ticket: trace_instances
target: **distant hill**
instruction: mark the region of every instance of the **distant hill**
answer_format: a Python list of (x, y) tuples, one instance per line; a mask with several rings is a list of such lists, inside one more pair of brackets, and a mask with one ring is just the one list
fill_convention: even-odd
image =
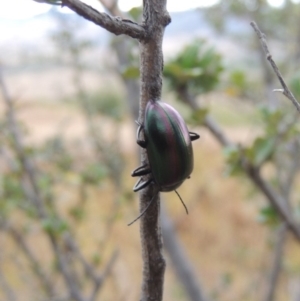
[[(51, 32), (58, 29), (58, 23), (56, 19), (57, 12), (53, 9), (48, 13), (42, 14), (30, 19), (18, 21), (0, 20), (0, 60), (11, 66), (16, 66), (28, 58), (37, 55), (41, 57), (48, 56), (54, 46), (49, 39)], [(171, 13), (172, 22), (166, 29), (164, 42), (163, 46), (166, 57), (172, 56), (186, 44), (196, 37), (202, 37), (207, 38), (218, 48), (220, 52), (236, 59), (241, 52), (238, 45), (230, 40), (227, 35), (218, 35), (204, 16), (205, 11), (200, 9)], [(77, 34), (81, 35), (89, 39), (97, 46), (104, 51), (110, 40), (110, 33), (96, 25), (74, 14), (65, 14), (64, 17), (74, 23)], [(226, 19), (225, 29), (228, 33), (235, 34), (250, 31), (250, 27), (247, 20), (243, 20), (236, 18)]]
[[(40, 48), (41, 44), (46, 41), (49, 33), (54, 30), (57, 26), (54, 15), (56, 15), (54, 11), (48, 13), (39, 15), (31, 19), (15, 21), (0, 19), (0, 46), (5, 48), (7, 45), (20, 48), (20, 49), (34, 46), (36, 50)], [(180, 36), (184, 36), (190, 38), (200, 35), (207, 36), (213, 32), (209, 25), (205, 20), (200, 10), (192, 10), (184, 12), (174, 13), (171, 14), (172, 22), (166, 29), (166, 38), (169, 39)], [(99, 45), (105, 45), (109, 40), (109, 33), (95, 25), (74, 14), (65, 14), (64, 17), (69, 19), (76, 20), (80, 26), (77, 30), (82, 31), (80, 28), (84, 28), (84, 35), (90, 38)]]

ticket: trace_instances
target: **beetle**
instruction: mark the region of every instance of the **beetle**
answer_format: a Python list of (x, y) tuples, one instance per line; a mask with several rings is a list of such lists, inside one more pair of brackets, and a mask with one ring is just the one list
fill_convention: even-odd
[[(133, 171), (131, 175), (134, 177), (151, 174), (150, 179), (143, 181), (141, 177), (132, 189), (136, 192), (146, 187), (152, 183), (156, 184), (161, 192), (167, 192), (175, 190), (187, 212), (187, 209), (176, 190), (192, 173), (194, 164), (193, 155), (192, 141), (196, 140), (201, 137), (197, 134), (189, 131), (181, 115), (170, 105), (159, 100), (149, 100), (146, 107), (144, 122), (139, 125), (136, 136), (136, 141), (138, 145), (146, 150), (148, 158), (149, 164), (144, 164)], [(151, 204), (152, 200), (147, 207), (135, 221), (143, 215)], [(143, 130), (144, 140), (140, 137)]]

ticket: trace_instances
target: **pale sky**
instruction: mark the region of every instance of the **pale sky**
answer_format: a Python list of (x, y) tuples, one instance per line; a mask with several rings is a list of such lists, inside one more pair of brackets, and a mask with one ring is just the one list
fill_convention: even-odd
[[(24, 19), (29, 18), (35, 15), (46, 12), (50, 9), (50, 5), (38, 3), (31, 0), (0, 0), (0, 18), (7, 19)], [(179, 11), (186, 10), (197, 7), (210, 5), (218, 2), (218, 0), (186, 0), (182, 1), (168, 0), (168, 11)], [(119, 0), (119, 5), (122, 11), (126, 11), (133, 7), (142, 5), (142, 0)], [(100, 11), (103, 10), (98, 0), (81, 0), (84, 2), (92, 6)], [(64, 11), (67, 12), (68, 8), (64, 8)]]
[[(50, 5), (38, 3), (31, 0), (1, 0), (0, 9), (0, 18), (16, 20), (17, 19), (24, 19), (29, 18), (38, 14), (43, 13), (49, 11)], [(212, 5), (218, 2), (218, 0), (177, 0), (167, 0), (167, 7), (170, 12), (187, 10), (192, 8)], [(130, 9), (131, 7), (138, 6), (142, 5), (142, 0), (119, 0), (119, 5), (121, 9), (125, 11)], [(101, 6), (97, 0), (81, 0), (99, 10), (103, 10)], [(268, 0), (270, 4), (274, 6), (279, 7), (284, 3), (284, 0)], [(69, 10), (65, 7), (64, 10), (66, 12)], [(295, 0), (292, 2), (299, 2), (299, 0)]]

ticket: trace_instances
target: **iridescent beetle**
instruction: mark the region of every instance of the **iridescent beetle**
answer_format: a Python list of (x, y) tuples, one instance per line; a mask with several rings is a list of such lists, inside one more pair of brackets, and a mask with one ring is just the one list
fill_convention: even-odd
[[(132, 172), (132, 177), (152, 174), (148, 180), (144, 181), (140, 178), (134, 186), (133, 191), (138, 191), (146, 187), (151, 183), (155, 183), (159, 187), (159, 191), (166, 192), (175, 190), (187, 212), (187, 209), (176, 190), (191, 174), (193, 170), (193, 155), (192, 142), (200, 137), (198, 134), (189, 131), (181, 115), (171, 106), (161, 101), (156, 101), (150, 100), (147, 104), (145, 112), (145, 116), (143, 124), (139, 124), (137, 132), (137, 144), (146, 150), (148, 157), (149, 164), (142, 165)], [(154, 197), (144, 210), (131, 224), (141, 217), (147, 210), (153, 201)], [(144, 141), (139, 137), (144, 129)]]

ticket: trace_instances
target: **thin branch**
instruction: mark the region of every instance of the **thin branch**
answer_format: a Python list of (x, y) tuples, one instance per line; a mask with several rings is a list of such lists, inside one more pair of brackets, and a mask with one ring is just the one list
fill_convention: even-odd
[(288, 209), (286, 200), (278, 193), (274, 191), (272, 187), (262, 178), (258, 169), (250, 164), (244, 161), (243, 163), (243, 167), (249, 177), (252, 181), (267, 198), (273, 207), (282, 219), (286, 222), (288, 227), (298, 240), (300, 240), (300, 226), (296, 223)]
[(38, 213), (42, 218), (45, 217), (45, 209), (43, 203), (40, 199), (40, 195), (36, 179), (37, 177), (35, 169), (32, 163), (28, 158), (24, 149), (23, 143), (20, 132), (17, 125), (16, 120), (15, 114), (14, 112), (13, 101), (9, 94), (0, 69), (0, 88), (2, 92), (3, 98), (6, 108), (7, 121), (9, 130), (11, 135), (15, 150), (24, 170), (27, 175), (33, 191), (34, 191), (34, 196), (33, 200), (37, 209)]
[(276, 64), (273, 59), (268, 47), (264, 32), (262, 33), (257, 25), (253, 20), (250, 24), (252, 26), (260, 40), (263, 49), (266, 55), (267, 60), (269, 61), (275, 73), (278, 78), (283, 89), (282, 93), (290, 100), (291, 100), (294, 105), (298, 111), (299, 113), (300, 111), (300, 105), (299, 103), (294, 96), (287, 86)]
[[(258, 169), (247, 161), (245, 157), (241, 158), (243, 162), (242, 167), (252, 181), (267, 198), (276, 211), (286, 223), (287, 223), (288, 227), (298, 240), (300, 240), (300, 227), (294, 220), (286, 205), (287, 203), (284, 198), (281, 197), (279, 193), (275, 192), (274, 190), (261, 176)], [(210, 131), (214, 136), (220, 144), (226, 147), (235, 146), (229, 139), (212, 117), (208, 115), (205, 119), (204, 124)]]
[(99, 12), (90, 6), (78, 0), (63, 0), (61, 5), (67, 7), (86, 19), (104, 28), (110, 32), (116, 35), (125, 34), (133, 38), (141, 40), (145, 40), (149, 38), (148, 30), (147, 32), (144, 27), (132, 21), (127, 19), (123, 19), (119, 17), (113, 17), (105, 13)]
[(72, 250), (72, 251), (82, 265), (86, 274), (95, 281), (97, 281), (98, 277), (95, 272), (92, 266), (87, 262), (85, 258), (81, 252), (79, 248), (71, 236), (70, 233), (65, 233), (63, 237), (63, 239), (65, 244), (65, 248)]
[(204, 121), (204, 124), (211, 133), (222, 146), (229, 147), (234, 146), (234, 143), (227, 137), (225, 133), (219, 125), (213, 118), (212, 116), (208, 115), (207, 115)]
[(284, 248), (287, 236), (287, 226), (284, 222), (279, 228), (277, 233), (277, 240), (275, 246), (275, 250), (272, 262), (272, 266), (269, 277), (269, 281), (266, 294), (264, 301), (273, 301), (275, 296), (276, 289), (278, 282), (279, 275), (282, 267), (282, 261), (284, 253)]
[[(214, 120), (212, 116), (208, 115), (206, 115), (206, 116), (203, 123), (220, 144), (225, 147), (229, 147), (234, 145), (226, 135), (221, 128), (218, 123)], [(180, 100), (184, 102), (188, 105), (194, 110), (198, 110), (199, 109), (199, 105), (197, 104), (195, 96), (194, 96), (190, 93), (189, 92), (187, 88), (183, 89), (177, 89), (176, 92), (178, 95)]]
[[(279, 215), (286, 223), (291, 232), (295, 235), (296, 239), (300, 241), (300, 226), (293, 218), (292, 213), (288, 209), (286, 205), (287, 204), (286, 200), (267, 183), (261, 176), (258, 169), (249, 162), (246, 157), (241, 154), (241, 159), (243, 163), (241, 166), (248, 176), (248, 177), (265, 196), (270, 203), (274, 208)], [(207, 128), (221, 145), (225, 147), (231, 147), (236, 145), (227, 137), (225, 133), (215, 120), (208, 114), (205, 118), (203, 125)], [(194, 109), (198, 109), (198, 106), (195, 101), (193, 96), (186, 91), (186, 93), (181, 95), (183, 101), (188, 104)]]
[[(139, 111), (139, 106), (136, 100), (137, 95), (140, 93), (140, 89), (138, 80), (134, 78), (130, 78), (123, 76), (121, 70), (125, 68), (131, 64), (131, 54), (130, 56), (131, 48), (131, 43), (128, 43), (128, 40), (124, 38), (114, 39), (113, 47), (116, 52), (118, 61), (115, 69), (124, 83), (126, 88), (127, 96), (127, 101), (130, 111), (134, 121), (138, 119)], [(126, 16), (119, 8), (117, 4), (118, 0), (106, 1), (108, 0), (98, 0), (102, 5), (110, 14), (115, 16), (119, 16), (126, 19)]]
[(71, 233), (66, 233), (63, 238), (67, 248), (73, 251), (74, 254), (82, 265), (86, 274), (91, 278), (94, 284), (94, 286), (91, 293), (89, 298), (86, 299), (90, 301), (91, 301), (95, 300), (99, 292), (111, 270), (118, 256), (118, 251), (114, 251), (110, 259), (106, 265), (101, 275), (98, 275), (95, 271), (93, 266), (86, 260), (81, 251), (70, 234)]
[[(9, 94), (6, 86), (3, 79), (2, 74), (0, 68), (0, 88), (2, 91), (3, 96), (6, 107), (7, 118), (8, 122), (8, 127), (11, 133), (16, 153), (22, 165), (23, 170), (29, 180), (30, 188), (28, 189), (24, 189), (24, 194), (28, 193), (27, 197), (33, 199), (39, 218), (42, 219), (47, 218), (47, 214), (43, 199), (40, 190), (38, 186), (37, 174), (36, 169), (33, 163), (27, 155), (21, 138), (21, 134), (19, 130), (14, 112), (13, 103), (12, 99)], [(73, 280), (73, 276), (69, 269), (67, 261), (60, 248), (57, 239), (53, 234), (49, 233), (49, 237), (52, 248), (57, 260), (66, 285), (72, 298), (77, 301), (85, 301), (78, 288), (75, 284)]]
[[(151, 29), (151, 39), (140, 41), (140, 103), (139, 120), (141, 124), (144, 119), (146, 104), (151, 100), (161, 100), (162, 84), (163, 57), (162, 46), (163, 38), (165, 27), (169, 24), (171, 20), (166, 8), (166, 0), (143, 0), (143, 21), (145, 24), (145, 28)], [(164, 273), (166, 264), (162, 252), (162, 236), (160, 222), (159, 218), (160, 208), (158, 188), (156, 185), (150, 185), (140, 192), (140, 213), (144, 210), (156, 193), (155, 202), (149, 209), (146, 215), (143, 216), (140, 222), (140, 230), (142, 250), (143, 268), (143, 277), (142, 284), (141, 301), (161, 301), (163, 296)], [(148, 162), (146, 151), (142, 149), (142, 154), (141, 158), (142, 164)]]
[(18, 230), (14, 228), (10, 225), (8, 225), (8, 230), (15, 242), (19, 247), (22, 251), (28, 260), (33, 270), (44, 289), (50, 297), (56, 296), (55, 295), (55, 291), (53, 283), (52, 283), (47, 275), (44, 271), (42, 267), (40, 262), (37, 259), (27, 244), (22, 234), (17, 231)]
[[(203, 289), (195, 272), (191, 263), (184, 252), (184, 249), (175, 232), (174, 227), (162, 203), (161, 212), (161, 223), (164, 245), (165, 250), (169, 253), (178, 278), (181, 282), (187, 294), (190, 298), (190, 300), (199, 301), (208, 300), (206, 296), (204, 296)], [(133, 112), (134, 120), (138, 119), (138, 111), (134, 102), (132, 107), (132, 101), (138, 93), (138, 82), (133, 79), (129, 79), (122, 77), (123, 80), (129, 95), (133, 95), (128, 97), (129, 104)], [(124, 39), (117, 39), (114, 44), (114, 49), (116, 52), (121, 66), (130, 64), (128, 53), (130, 49)], [(112, 15), (117, 15), (123, 17), (127, 17), (119, 9), (116, 4), (116, 0), (109, 1), (107, 0), (99, 0), (106, 10)]]
[(96, 300), (97, 295), (102, 286), (104, 282), (110, 274), (113, 267), (113, 265), (114, 265), (119, 253), (118, 251), (114, 251), (110, 259), (106, 265), (103, 272), (102, 272), (101, 276), (97, 277), (96, 281), (95, 282), (94, 287), (90, 296), (87, 300), (92, 301)]

